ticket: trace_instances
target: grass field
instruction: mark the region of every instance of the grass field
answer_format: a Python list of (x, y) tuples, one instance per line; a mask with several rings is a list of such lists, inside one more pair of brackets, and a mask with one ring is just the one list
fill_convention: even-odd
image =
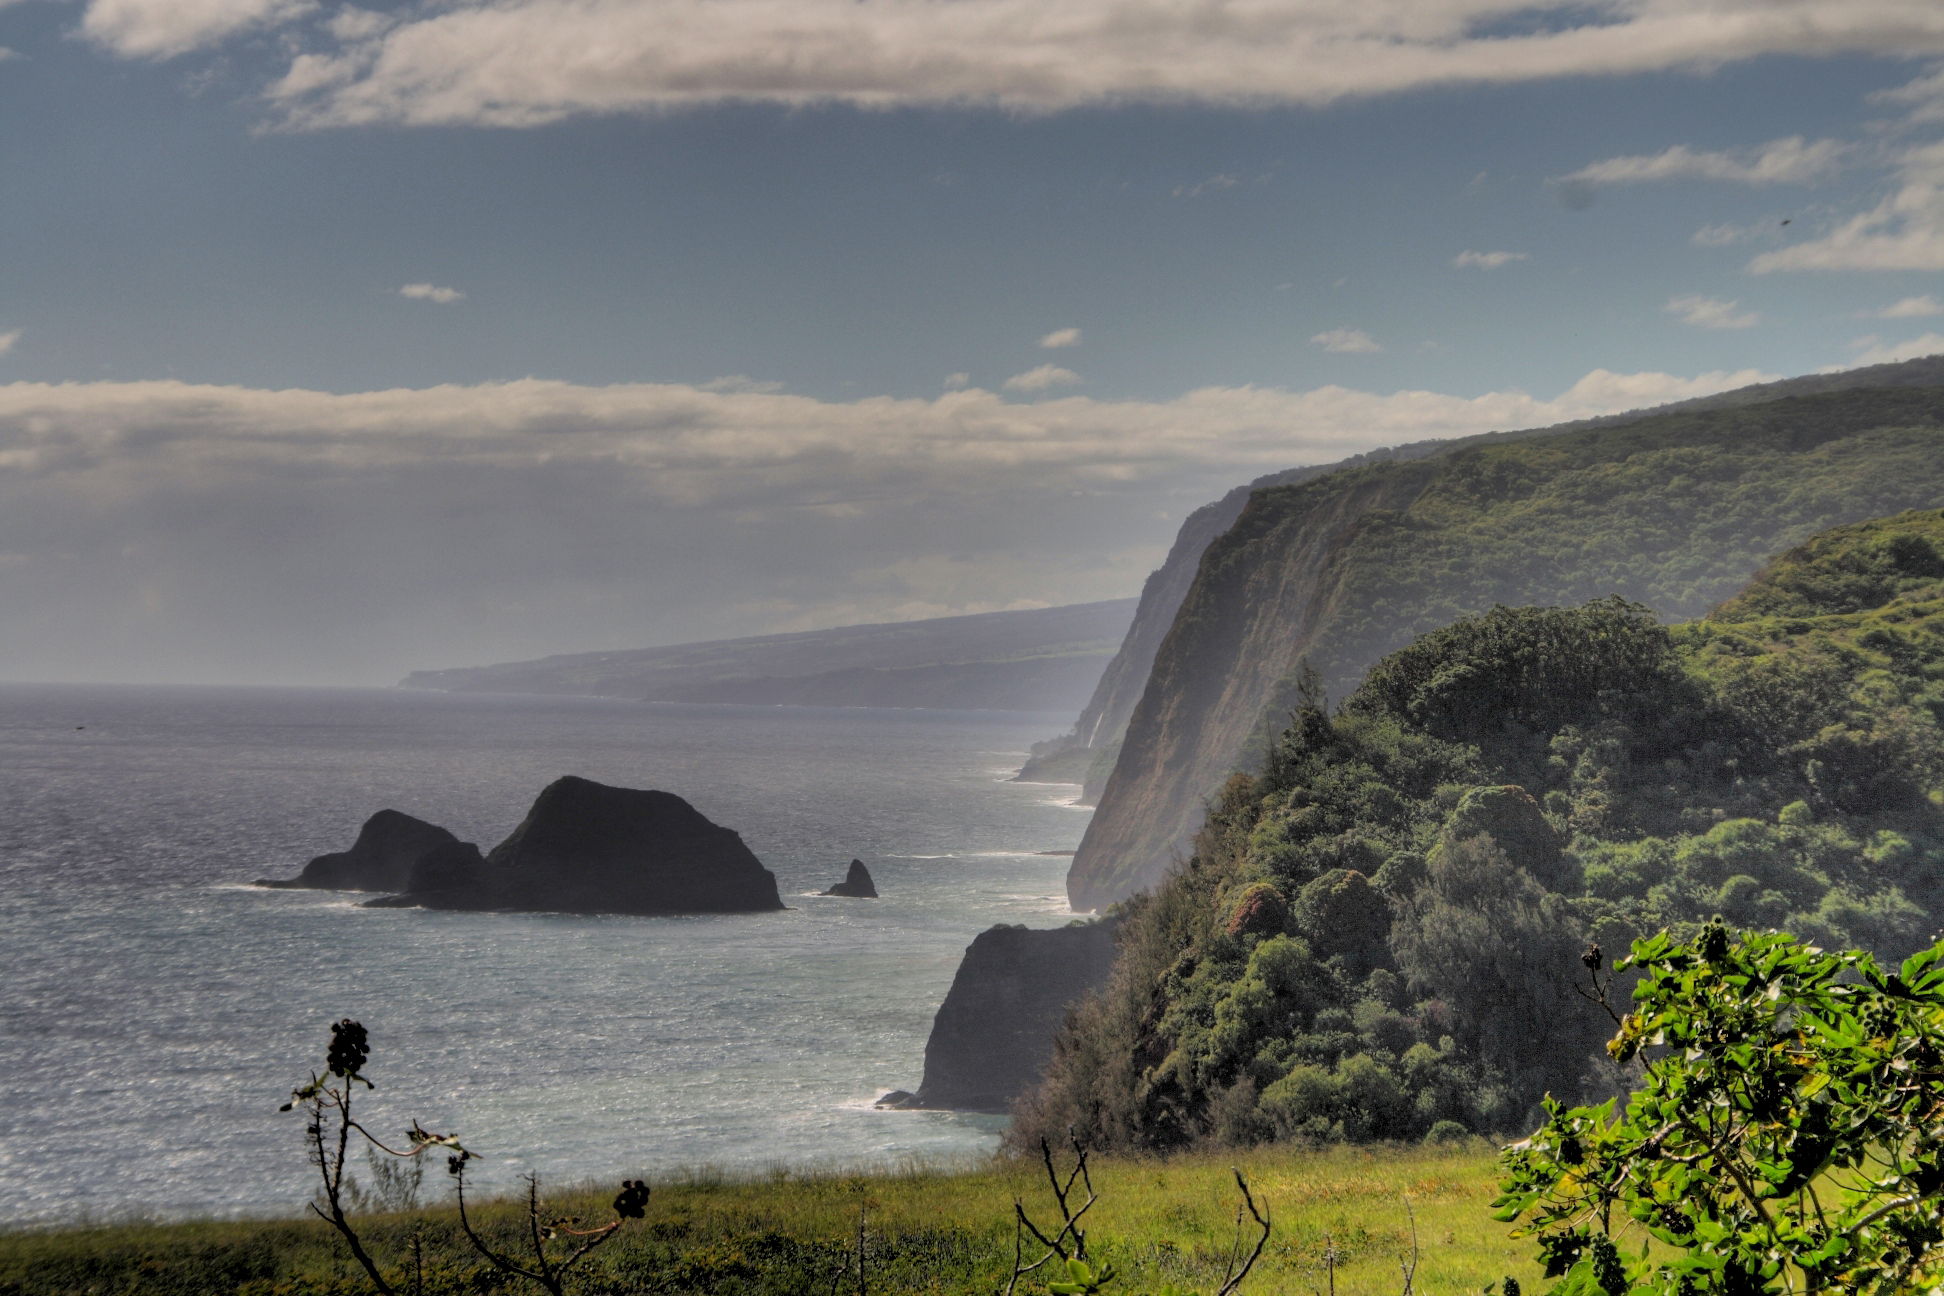
[[(589, 1293), (671, 1292), (777, 1294), (859, 1292), (856, 1255), (860, 1209), (865, 1223), (863, 1290), (875, 1294), (996, 1292), (1010, 1275), (1014, 1255), (1013, 1199), (1019, 1196), (1038, 1220), (1051, 1217), (1051, 1201), (1039, 1163), (1001, 1161), (965, 1170), (730, 1179), (702, 1174), (655, 1187), (646, 1215), (574, 1271), (568, 1290)], [(1273, 1233), (1244, 1293), (1329, 1293), (1328, 1251), (1335, 1251), (1334, 1291), (1345, 1296), (1401, 1292), (1402, 1270), (1416, 1246), (1415, 1293), (1472, 1293), (1510, 1273), (1530, 1287), (1538, 1275), (1526, 1247), (1488, 1217), (1496, 1177), (1494, 1152), (1477, 1142), (1444, 1150), (1368, 1148), (1261, 1149), (1236, 1160), (1273, 1222)], [(306, 1296), (369, 1290), (333, 1232), (315, 1218), (142, 1224), (0, 1233), (0, 1293), (237, 1293), (241, 1296)], [(1168, 1285), (1213, 1294), (1235, 1238), (1237, 1195), (1226, 1158), (1095, 1161), (1093, 1179), (1101, 1199), (1086, 1218), (1090, 1251), (1122, 1272), (1115, 1292), (1144, 1293)], [(445, 1185), (428, 1172), (426, 1188), (438, 1207), (362, 1219), (366, 1242), (405, 1292), (413, 1291), (412, 1235), (417, 1234), (424, 1293), (521, 1292), (471, 1253), (442, 1197)], [(558, 1194), (550, 1204), (593, 1221), (606, 1218), (611, 1188)], [(510, 1251), (525, 1212), (508, 1202), (478, 1212)], [(1045, 1284), (1028, 1278), (1019, 1290), (1043, 1293)]]

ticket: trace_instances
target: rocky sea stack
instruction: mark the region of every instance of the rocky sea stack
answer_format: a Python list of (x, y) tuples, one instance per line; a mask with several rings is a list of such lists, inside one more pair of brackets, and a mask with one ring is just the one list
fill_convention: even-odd
[(784, 908), (774, 879), (733, 830), (714, 824), (678, 795), (663, 791), (616, 788), (568, 775), (545, 788), (512, 834), (486, 856), (445, 830), (388, 810), (370, 819), (352, 851), (315, 860), (298, 880), (268, 885), (393, 891), (368, 906), (542, 912), (666, 915), (776, 911)]
[(321, 855), (309, 861), (298, 877), (286, 880), (258, 879), (256, 886), (396, 892), (413, 887), (415, 870), (434, 854), (450, 868), (453, 861), (480, 861), (478, 848), (460, 841), (448, 830), (392, 809), (384, 809), (371, 816), (364, 824), (350, 850)]
[(1116, 922), (1105, 920), (1042, 931), (1002, 924), (981, 933), (968, 948), (935, 1020), (925, 1049), (923, 1078), (917, 1095), (895, 1092), (879, 1098), (877, 1106), (945, 1109), (1004, 1113), (1018, 1096), (1035, 1086), (1052, 1054), (1054, 1038), (1069, 1008), (1106, 981), (1114, 959)]
[(437, 884), (392, 898), (389, 903), (448, 909), (661, 915), (768, 911), (784, 909), (774, 879), (733, 830), (714, 824), (679, 796), (665, 791), (616, 788), (568, 775), (544, 788), (520, 825), (469, 876), (461, 869), (436, 880)]
[(860, 859), (852, 859), (844, 880), (823, 891), (820, 895), (858, 898), (878, 898), (871, 874)]

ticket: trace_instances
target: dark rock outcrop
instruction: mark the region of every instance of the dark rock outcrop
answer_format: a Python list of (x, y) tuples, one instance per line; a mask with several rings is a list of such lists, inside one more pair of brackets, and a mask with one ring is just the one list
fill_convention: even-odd
[(679, 796), (663, 791), (616, 788), (568, 775), (544, 789), (519, 827), (478, 864), (450, 854), (427, 858), (409, 890), (382, 903), (445, 909), (660, 915), (770, 911), (784, 909), (774, 879), (733, 830), (714, 824)]
[(860, 860), (852, 859), (844, 880), (823, 891), (820, 895), (859, 898), (878, 898), (871, 874)]
[(983, 932), (970, 944), (934, 1022), (926, 1047), (923, 1079), (916, 1097), (901, 1106), (1005, 1113), (1015, 1098), (1035, 1085), (1052, 1054), (1054, 1037), (1070, 1007), (1105, 983), (1114, 959), (1114, 921), (1107, 920), (1041, 931), (1003, 924)]
[(414, 886), (415, 871), (433, 854), (449, 859), (456, 852), (469, 852), (473, 860), (480, 858), (476, 847), (458, 841), (448, 830), (389, 808), (372, 815), (364, 824), (350, 850), (322, 855), (310, 860), (298, 877), (286, 880), (258, 879), (256, 886), (395, 892)]

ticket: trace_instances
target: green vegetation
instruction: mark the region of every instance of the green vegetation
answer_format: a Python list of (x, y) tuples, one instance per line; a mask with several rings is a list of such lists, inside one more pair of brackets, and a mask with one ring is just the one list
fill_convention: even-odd
[(1612, 1102), (1567, 1110), (1549, 1103), (1545, 1127), (1504, 1155), (1508, 1174), (1495, 1218), (1527, 1221), (1559, 1296), (1685, 1296), (1690, 1293), (1932, 1292), (1944, 1277), (1944, 1222), (1937, 1211), (1944, 1157), (1932, 1132), (1944, 1088), (1944, 943), (1912, 957), (1888, 975), (1867, 955), (1826, 953), (1775, 933), (1735, 938), (1714, 922), (1689, 946), (1658, 935), (1636, 944), (1630, 962), (1643, 976), (1609, 1049), (1618, 1060), (1643, 1062), (1644, 1080), (1616, 1119)]
[[(1092, 1175), (1101, 1198), (1087, 1216), (1090, 1253), (1123, 1275), (1109, 1291), (1139, 1293), (1175, 1286), (1214, 1293), (1235, 1244), (1237, 1194), (1229, 1166), (1238, 1164), (1276, 1229), (1244, 1292), (1327, 1291), (1331, 1255), (1340, 1296), (1388, 1296), (1398, 1291), (1415, 1224), (1420, 1292), (1473, 1292), (1507, 1272), (1535, 1283), (1541, 1269), (1489, 1212), (1497, 1175), (1492, 1150), (1474, 1141), (1435, 1148), (1261, 1149), (1223, 1158), (1093, 1159)], [(632, 1223), (577, 1270), (569, 1291), (592, 1294), (662, 1290), (742, 1296), (856, 1292), (857, 1229), (863, 1212), (867, 1290), (875, 1296), (998, 1292), (1013, 1269), (1015, 1198), (1033, 1209), (1046, 1203), (1044, 1172), (1036, 1159), (1021, 1158), (968, 1169), (774, 1176), (741, 1182), (699, 1172), (656, 1184), (643, 1221)], [(135, 1296), (353, 1296), (370, 1288), (328, 1223), (295, 1217), (276, 1221), (206, 1221), (0, 1233), (0, 1294), (34, 1296), (89, 1292)], [(439, 1209), (361, 1217), (357, 1225), (375, 1256), (410, 1264), (415, 1235), (427, 1293), (514, 1292), (466, 1242), (454, 1211)], [(494, 1246), (518, 1251), (527, 1219), (523, 1200), (474, 1208), (473, 1223)], [(592, 1219), (607, 1215), (612, 1186), (551, 1193), (556, 1210)], [(1020, 1293), (1044, 1291), (1044, 1285), (1022, 1279)]]
[(1099, 1147), (1129, 1150), (1288, 1140), (1413, 1140), (1531, 1128), (1541, 1097), (1617, 1094), (1628, 1079), (1598, 1048), (1609, 1022), (1581, 996), (1590, 992), (1582, 960), (1656, 930), (1689, 931), (1712, 916), (1900, 955), (1924, 942), (1944, 904), (1944, 516), (1932, 510), (1836, 529), (1784, 557), (1713, 617), (1669, 630), (1642, 607), (1613, 598), (1574, 609), (1500, 608), (1429, 634), (1384, 660), (1334, 715), (1312, 674), (1259, 777), (1234, 776), (1212, 809), (1193, 858), (1156, 891), (1124, 906), (1121, 958), (1107, 990), (1076, 1017), (1012, 1136), (1021, 1144), (1072, 1127)]
[(1363, 467), (1257, 493), (1231, 530), (1211, 545), (1156, 662), (1146, 699), (1130, 723), (1123, 754), (1077, 855), (1068, 890), (1082, 908), (1103, 907), (1158, 884), (1202, 820), (1203, 806), (1233, 769), (1259, 772), (1299, 697), (1305, 660), (1332, 698), (1344, 698), (1381, 658), (1459, 619), (1506, 605), (1571, 606), (1617, 594), (1668, 620), (1696, 617), (1737, 592), (1767, 558), (1831, 527), (1944, 502), (1944, 389), (1844, 390), (1737, 409), (1664, 413), (1615, 426), (1464, 446), (1433, 458)]

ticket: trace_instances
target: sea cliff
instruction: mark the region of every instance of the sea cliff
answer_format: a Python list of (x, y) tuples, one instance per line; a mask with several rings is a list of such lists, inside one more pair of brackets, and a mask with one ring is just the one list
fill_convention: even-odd
[(1842, 390), (1726, 408), (1678, 411), (1590, 429), (1474, 442), (1422, 460), (1373, 464), (1253, 493), (1235, 523), (1203, 552), (1192, 584), (1163, 640), (1067, 882), (1075, 909), (1096, 909), (1154, 885), (1188, 847), (1209, 798), (1232, 770), (1249, 767), (1295, 705), (1305, 663), (1329, 696), (1347, 695), (1374, 661), (1427, 630), (1498, 603), (1563, 605), (1619, 593), (1670, 619), (1695, 615), (1736, 591), (1769, 555), (1824, 527), (1944, 500), (1944, 390), (1918, 387)]

